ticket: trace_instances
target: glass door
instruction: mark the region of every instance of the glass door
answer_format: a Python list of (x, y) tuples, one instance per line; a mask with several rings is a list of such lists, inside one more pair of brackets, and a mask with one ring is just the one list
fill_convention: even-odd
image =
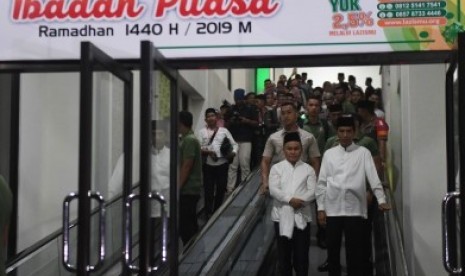
[[(158, 275), (168, 272), (172, 275), (177, 275), (178, 257), (177, 208), (177, 131), (177, 115), (178, 77), (176, 72), (165, 65), (163, 55), (148, 41), (142, 41), (141, 46), (140, 97), (140, 188), (138, 194), (132, 193), (127, 200), (126, 246), (125, 259), (127, 269), (139, 275)], [(139, 240), (138, 252), (133, 252), (132, 230), (138, 218)], [(132, 210), (135, 200), (140, 208), (138, 214)], [(138, 258), (134, 256), (138, 253)]]
[[(123, 246), (123, 199), (131, 193), (132, 183), (132, 97), (133, 78), (131, 72), (120, 65), (101, 50), (89, 42), (81, 42), (81, 49), (80, 92), (79, 115), (79, 138), (78, 191), (66, 197), (63, 206), (63, 263), (66, 269), (79, 275), (90, 275), (96, 272), (112, 259), (120, 260)], [(70, 211), (73, 201), (77, 202), (77, 231), (70, 231)]]
[(465, 229), (465, 219), (462, 215), (465, 210), (465, 204), (461, 204), (465, 199), (465, 194), (460, 192), (465, 189), (465, 180), (463, 176), (465, 172), (465, 167), (459, 164), (465, 164), (465, 99), (463, 88), (465, 85), (465, 33), (459, 33), (458, 37), (457, 50), (452, 52), (446, 76), (446, 123), (447, 141), (446, 145), (447, 149), (447, 193), (443, 200), (442, 208), (443, 242), (443, 263), (446, 270), (450, 275), (465, 275), (465, 272), (462, 267), (465, 262), (465, 239), (461, 238), (461, 229)]

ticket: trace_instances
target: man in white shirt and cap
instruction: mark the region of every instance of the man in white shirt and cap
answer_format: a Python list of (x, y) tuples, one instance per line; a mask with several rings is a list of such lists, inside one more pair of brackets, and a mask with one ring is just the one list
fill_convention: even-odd
[(338, 119), (337, 126), (337, 135), (341, 144), (326, 151), (322, 161), (316, 192), (318, 207), (318, 221), (327, 227), (328, 271), (330, 276), (341, 276), (340, 259), (340, 250), (343, 233), (345, 237), (345, 242), (348, 276), (365, 276), (365, 257), (363, 244), (364, 224), (367, 218), (367, 200), (366, 193), (368, 180), (371, 188), (379, 203), (379, 210), (384, 211), (390, 210), (390, 205), (386, 203), (386, 198), (371, 155), (370, 151), (353, 143), (355, 135), (355, 124), (352, 116), (343, 116)]
[(297, 276), (308, 276), (309, 260), (310, 232), (311, 211), (310, 202), (314, 199), (315, 195), (316, 175), (314, 169), (308, 164), (301, 161), (302, 147), (301, 137), (298, 132), (289, 132), (284, 135), (283, 150), (286, 159), (274, 165), (271, 169), (269, 180), (270, 193), (273, 199), (273, 207), (271, 213), (271, 218), (274, 223), (277, 241), (279, 269), (282, 275), (293, 275), (293, 268)]
[(283, 140), (286, 133), (297, 132), (301, 138), (302, 148), (301, 160), (312, 166), (318, 176), (320, 164), (320, 153), (318, 148), (318, 144), (314, 136), (310, 133), (300, 128), (297, 123), (298, 117), (299, 116), (297, 108), (293, 102), (286, 102), (281, 105), (281, 119), (283, 127), (284, 128), (270, 135), (266, 142), (264, 151), (262, 156), (261, 167), (261, 186), (260, 191), (265, 195), (268, 191), (268, 179), (271, 165), (279, 162), (285, 159), (283, 148)]

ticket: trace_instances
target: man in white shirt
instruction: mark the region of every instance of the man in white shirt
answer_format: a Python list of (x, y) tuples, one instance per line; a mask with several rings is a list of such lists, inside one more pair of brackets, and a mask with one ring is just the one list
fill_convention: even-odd
[(271, 213), (271, 218), (274, 223), (277, 241), (279, 269), (282, 275), (293, 275), (293, 267), (297, 276), (301, 275), (304, 276), (308, 275), (309, 261), (310, 231), (311, 212), (310, 203), (314, 198), (315, 194), (316, 176), (315, 172), (311, 166), (301, 161), (302, 145), (300, 135), (296, 132), (291, 132), (284, 135), (283, 149), (286, 159), (272, 166), (269, 178), (269, 183), (270, 193), (273, 198), (273, 207)]
[(271, 134), (266, 143), (262, 157), (261, 166), (261, 192), (265, 194), (268, 190), (268, 180), (271, 164), (273, 164), (284, 160), (283, 145), (283, 138), (286, 133), (293, 132), (297, 132), (301, 136), (302, 148), (301, 160), (311, 165), (318, 176), (319, 166), (320, 168), (320, 153), (318, 148), (318, 144), (314, 136), (310, 133), (300, 128), (297, 124), (298, 117), (299, 115), (296, 106), (291, 102), (282, 103), (281, 110), (281, 120), (283, 125), (283, 129)]
[(337, 123), (337, 135), (341, 144), (326, 151), (322, 161), (316, 192), (318, 207), (318, 221), (327, 227), (327, 239), (329, 271), (330, 276), (341, 276), (340, 259), (340, 250), (343, 233), (345, 237), (347, 271), (349, 276), (356, 276), (365, 275), (364, 246), (364, 225), (367, 215), (366, 181), (367, 179), (374, 194), (378, 200), (380, 211), (386, 211), (391, 208), (386, 202), (386, 198), (373, 161), (370, 151), (363, 147), (354, 144), (353, 140), (355, 136), (355, 123), (352, 117), (342, 116)]
[[(151, 187), (152, 193), (159, 193), (165, 199), (166, 203), (164, 207), (167, 216), (170, 216), (169, 202), (170, 198), (170, 150), (167, 145), (168, 140), (167, 121), (158, 121), (152, 120), (152, 144), (150, 149), (151, 153)], [(158, 237), (161, 237), (161, 229), (163, 228), (158, 226), (162, 224), (161, 204), (157, 201), (150, 201), (151, 215), (151, 230), (149, 238), (149, 243), (152, 249), (151, 248), (152, 253), (161, 248), (161, 242)], [(121, 194), (123, 190), (124, 166), (124, 153), (119, 158), (111, 177), (108, 190), (108, 198), (111, 199)]]
[[(208, 108), (205, 112), (205, 117), (206, 127), (200, 130), (199, 134), (197, 136), (200, 142), (202, 155), (205, 161), (203, 165), (204, 199), (205, 200), (204, 207), (208, 218), (220, 207), (223, 202), (227, 184), (229, 164), (237, 153), (238, 147), (231, 134), (226, 128), (217, 126), (218, 114), (214, 108)], [(221, 151), (221, 147), (225, 138), (229, 139), (233, 149), (225, 157)]]
[[(166, 162), (170, 159), (170, 150), (167, 146), (168, 139), (167, 124), (163, 121), (152, 121), (152, 131), (151, 164), (152, 167), (151, 172), (151, 181), (152, 193), (159, 193), (166, 200), (165, 208), (167, 216), (170, 216), (169, 202), (170, 200), (170, 162)], [(158, 227), (164, 222), (162, 220), (161, 205), (158, 201), (153, 201), (151, 204), (151, 225), (150, 246), (152, 246), (151, 252), (159, 252), (162, 245), (160, 238), (162, 235), (162, 227)]]

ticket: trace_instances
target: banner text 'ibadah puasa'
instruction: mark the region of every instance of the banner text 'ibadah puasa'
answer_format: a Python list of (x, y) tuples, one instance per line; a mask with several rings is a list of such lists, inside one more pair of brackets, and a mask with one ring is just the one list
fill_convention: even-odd
[[(137, 19), (143, 15), (147, 9), (147, 5), (137, 0), (53, 0), (46, 1), (37, 0), (14, 0), (12, 7), (12, 19), (15, 21), (35, 21), (39, 20), (56, 21), (91, 19), (112, 20)], [(221, 18), (229, 16), (239, 17), (254, 16), (271, 16), (278, 10), (281, 3), (275, 0), (159, 0), (155, 0), (154, 10), (152, 12), (154, 19), (162, 19), (168, 11), (175, 11), (180, 18)]]

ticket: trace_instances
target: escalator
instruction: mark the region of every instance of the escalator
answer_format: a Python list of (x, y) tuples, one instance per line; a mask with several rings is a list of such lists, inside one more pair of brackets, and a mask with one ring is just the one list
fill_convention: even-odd
[[(270, 218), (271, 206), (271, 199), (258, 194), (260, 182), (260, 176), (258, 171), (254, 171), (247, 179), (245, 183), (238, 188), (235, 193), (198, 237), (181, 259), (180, 264), (180, 275), (275, 275), (277, 258), (274, 229)], [(374, 275), (397, 276), (405, 276), (409, 275), (404, 252), (402, 234), (396, 214), (394, 198), (391, 191), (386, 189), (386, 198), (393, 208), (389, 213), (375, 212), (373, 223), (373, 251)], [(326, 259), (326, 252), (316, 246), (316, 240), (312, 240), (310, 251), (310, 275), (326, 275), (317, 271), (317, 266)], [(315, 233), (316, 225), (312, 225), (312, 233)], [(340, 258), (344, 267), (344, 258)]]

